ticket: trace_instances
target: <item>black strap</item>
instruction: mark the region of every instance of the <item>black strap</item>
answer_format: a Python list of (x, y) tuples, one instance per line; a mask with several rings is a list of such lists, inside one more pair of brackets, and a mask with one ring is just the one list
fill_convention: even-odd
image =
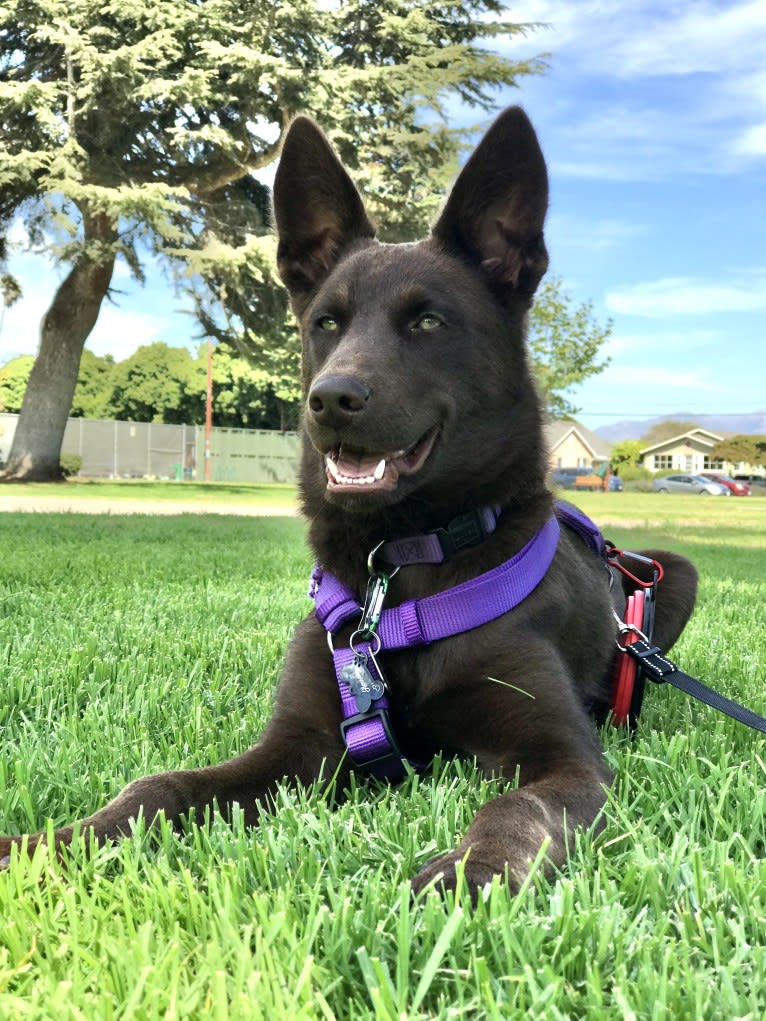
[(660, 649), (639, 639), (624, 647), (625, 651), (635, 659), (647, 678), (657, 683), (669, 683), (689, 695), (745, 725), (766, 735), (766, 719), (736, 702), (729, 699), (682, 671), (662, 654)]

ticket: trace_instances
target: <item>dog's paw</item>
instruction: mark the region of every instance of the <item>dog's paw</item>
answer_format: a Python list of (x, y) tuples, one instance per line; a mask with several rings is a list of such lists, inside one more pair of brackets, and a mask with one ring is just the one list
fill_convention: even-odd
[(0, 869), (6, 869), (10, 866), (12, 850), (14, 846), (18, 848), (20, 854), (24, 855), (31, 856), (37, 844), (41, 842), (40, 837), (29, 837), (25, 838), (19, 836), (15, 837), (0, 837)]
[(462, 888), (467, 890), (472, 901), (476, 901), (481, 890), (490, 883), (498, 875), (503, 876), (505, 869), (496, 868), (475, 856), (470, 852), (466, 855), (460, 856), (453, 852), (438, 857), (426, 863), (411, 881), (413, 893), (416, 897), (431, 888), (443, 894), (449, 891), (456, 891)]

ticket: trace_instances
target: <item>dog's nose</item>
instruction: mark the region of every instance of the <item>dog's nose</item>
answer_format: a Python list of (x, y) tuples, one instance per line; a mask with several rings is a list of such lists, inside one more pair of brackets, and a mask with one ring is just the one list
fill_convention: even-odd
[(344, 375), (329, 375), (316, 381), (309, 391), (308, 405), (311, 416), (318, 425), (338, 428), (348, 424), (353, 418), (363, 410), (370, 395), (369, 388), (352, 376)]

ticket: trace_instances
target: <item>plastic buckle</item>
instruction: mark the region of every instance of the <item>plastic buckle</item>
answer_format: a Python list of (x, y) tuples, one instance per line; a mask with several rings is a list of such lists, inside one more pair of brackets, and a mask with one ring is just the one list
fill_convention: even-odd
[[(343, 740), (355, 765), (361, 768), (370, 770), (380, 776), (386, 776), (387, 772), (383, 767), (389, 763), (397, 769), (399, 776), (403, 776), (405, 772), (403, 759), (398, 744), (392, 732), (387, 710), (382, 708), (368, 710), (364, 713), (356, 714), (341, 721), (340, 729)], [(348, 730), (355, 725), (372, 721), (376, 719), (380, 721), (386, 740), (390, 746), (389, 750), (380, 755), (367, 759), (358, 759), (350, 747), (347, 735)]]
[(435, 529), (432, 534), (436, 535), (442, 548), (445, 558), (450, 558), (463, 549), (478, 545), (488, 534), (484, 525), (482, 513), (476, 509), (452, 520), (446, 528)]

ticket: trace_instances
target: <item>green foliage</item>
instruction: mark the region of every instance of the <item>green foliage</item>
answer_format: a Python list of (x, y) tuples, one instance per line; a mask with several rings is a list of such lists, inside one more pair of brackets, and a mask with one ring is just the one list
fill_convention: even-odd
[(20, 411), (29, 377), (35, 360), (33, 356), (23, 355), (10, 360), (0, 367), (0, 411), (15, 413)]
[(60, 459), (60, 465), (63, 477), (68, 478), (77, 475), (82, 467), (82, 458), (80, 455), (63, 453)]
[(580, 411), (569, 399), (568, 392), (589, 377), (602, 371), (609, 363), (609, 358), (598, 359), (601, 347), (612, 333), (612, 320), (602, 325), (595, 320), (590, 302), (575, 306), (570, 295), (564, 289), (560, 278), (554, 277), (541, 284), (529, 315), (528, 342), (532, 363), (541, 392), (551, 417), (559, 419), (573, 417)]
[(625, 483), (637, 481), (649, 481), (655, 477), (655, 473), (641, 466), (634, 464), (625, 464), (619, 467), (619, 476)]
[(625, 467), (632, 466), (637, 466), (640, 462), (640, 453), (644, 446), (642, 442), (638, 440), (624, 440), (613, 444), (610, 453), (610, 460), (612, 465), (620, 470), (621, 476)]
[[(181, 262), (214, 239), (236, 248), (263, 231), (269, 207), (264, 188), (248, 175), (273, 162), (289, 117), (300, 111), (317, 113), (348, 161), (369, 177), (369, 190), (391, 233), (406, 234), (429, 218), (459, 151), (460, 134), (444, 128), (445, 104), (458, 100), (487, 111), (495, 88), (544, 69), (541, 60), (518, 62), (492, 52), (488, 44), (532, 28), (500, 20), (503, 5), (493, 0), (442, 2), (348, 0), (332, 5), (296, 0), (290, 2), (219, 0), (190, 4), (185, 0), (119, 0), (106, 8), (93, 0), (11, 0), (0, 9), (0, 116), (6, 142), (0, 172), (0, 226), (20, 211), (34, 244), (44, 244), (64, 261), (103, 256), (105, 247), (119, 253), (141, 279), (141, 242)], [(99, 236), (84, 237), (83, 222), (96, 214), (104, 218)]]
[(668, 419), (658, 422), (649, 429), (641, 439), (642, 448), (655, 445), (667, 440), (694, 430), (700, 428), (699, 424), (693, 421), (679, 420)]
[(716, 444), (711, 451), (711, 457), (736, 464), (742, 462), (754, 466), (766, 465), (766, 436), (750, 435), (736, 435), (724, 439)]
[[(448, 105), (457, 101), (487, 112), (495, 89), (545, 67), (540, 59), (516, 62), (490, 46), (534, 27), (501, 21), (503, 6), (498, 0), (432, 2), (349, 0), (328, 4), (304, 0), (199, 0), (115, 0), (106, 6), (95, 0), (11, 0), (0, 8), (0, 120), (5, 138), (0, 165), (0, 286), (6, 304), (18, 294), (6, 271), (8, 225), (19, 216), (33, 245), (73, 267), (52, 302), (49, 326), (67, 324), (68, 336), (44, 330), (41, 356), (51, 362), (63, 347), (55, 420), (64, 423), (77, 360), (109, 288), (116, 256), (126, 261), (136, 279), (143, 280), (142, 258), (150, 248), (190, 284), (205, 252), (206, 280), (196, 282), (208, 314), (253, 275), (231, 276), (228, 263), (266, 231), (267, 192), (252, 176), (275, 160), (288, 121), (299, 111), (317, 114), (348, 162), (363, 177), (388, 237), (408, 237), (429, 219), (456, 164), (462, 135), (444, 126)], [(293, 395), (288, 328), (280, 317), (265, 331), (243, 322), (243, 343), (270, 377), (269, 387), (285, 421)], [(10, 473), (15, 478), (50, 473), (61, 436), (35, 437), (23, 421), (15, 434)], [(35, 374), (27, 414), (32, 419), (53, 396)], [(262, 323), (273, 299), (269, 294), (247, 292)], [(87, 293), (87, 303), (72, 298), (77, 289)]]
[(110, 412), (109, 405), (115, 361), (111, 355), (102, 358), (85, 348), (80, 361), (77, 384), (70, 413), (71, 417), (78, 417), (94, 419), (109, 417)]
[(125, 360), (116, 364), (111, 372), (110, 385), (111, 393), (108, 404), (109, 415), (121, 419), (142, 422), (154, 421), (180, 424), (200, 421), (204, 411), (204, 397), (206, 390), (205, 369), (200, 359), (195, 360), (185, 348), (172, 348), (161, 341), (141, 347)]
[[(251, 1021), (525, 1019), (540, 1021), (765, 1017), (766, 1013), (766, 781), (762, 742), (745, 729), (665, 686), (651, 686), (636, 738), (608, 729), (602, 735), (616, 780), (605, 809), (603, 834), (578, 834), (567, 869), (547, 880), (538, 872), (518, 898), (495, 882), (474, 909), (465, 898), (411, 900), (407, 880), (424, 861), (448, 845), (499, 787), (469, 764), (447, 760), (394, 788), (358, 780), (340, 807), (321, 789), (279, 792), (276, 810), (255, 830), (221, 820), (137, 837), (61, 863), (49, 849), (0, 873), (0, 1017), (46, 1021), (168, 1017), (186, 1021)], [(306, 609), (305, 586), (311, 563), (299, 521), (218, 516), (22, 515), (0, 514), (0, 547), (5, 552), (0, 593), (0, 633), (8, 655), (0, 713), (0, 818), (4, 830), (22, 830), (88, 813), (137, 775), (170, 767), (196, 767), (245, 750), (264, 727), (289, 634)], [(702, 577), (699, 607), (672, 656), (686, 669), (763, 712), (763, 559), (766, 543), (760, 500), (720, 500), (702, 510), (683, 497), (577, 494), (586, 512), (610, 517), (610, 537), (622, 548), (668, 545), (695, 558)]]

